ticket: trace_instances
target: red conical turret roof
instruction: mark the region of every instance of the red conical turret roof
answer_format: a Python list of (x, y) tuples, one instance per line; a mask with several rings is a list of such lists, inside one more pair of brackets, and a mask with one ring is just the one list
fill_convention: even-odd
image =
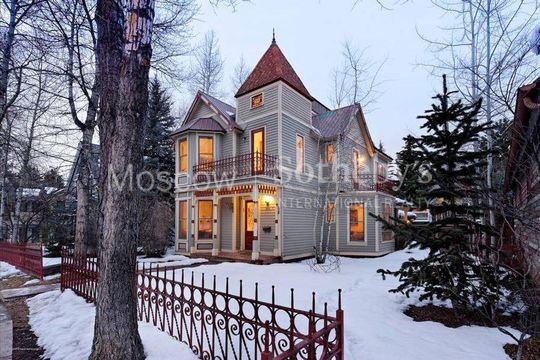
[(237, 92), (236, 98), (252, 91), (280, 80), (286, 83), (301, 94), (311, 100), (313, 99), (297, 74), (284, 55), (274, 39), (271, 45)]

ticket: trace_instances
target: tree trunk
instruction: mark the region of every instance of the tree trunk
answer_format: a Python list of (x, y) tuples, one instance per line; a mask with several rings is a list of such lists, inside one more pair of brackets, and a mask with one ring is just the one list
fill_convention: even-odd
[(7, 128), (5, 134), (6, 138), (2, 161), (2, 172), (0, 182), (1, 189), (0, 190), (0, 241), (5, 241), (5, 227), (4, 219), (6, 204), (6, 192), (5, 188), (6, 184), (6, 179), (8, 167), (8, 161), (11, 143), (11, 136), (13, 120), (6, 116), (7, 120), (6, 124)]
[[(136, 248), (139, 238), (139, 224), (141, 193), (136, 186), (135, 176), (143, 167), (142, 149), (148, 97), (148, 77), (151, 55), (151, 40), (154, 12), (154, 0), (132, 0), (125, 3), (126, 17), (123, 12), (124, 0), (98, 0), (96, 18), (98, 30), (97, 61), (101, 81), (99, 123), (101, 146), (100, 205), (101, 217), (101, 235), (99, 247), (99, 280), (96, 307), (96, 320), (93, 347), (90, 360), (129, 359), (133, 360), (144, 359), (144, 351), (137, 327), (136, 264)], [(118, 183), (113, 178), (124, 179), (125, 174), (127, 181)]]
[[(92, 158), (92, 139), (94, 132), (94, 126), (83, 129), (83, 137), (81, 143), (79, 163), (79, 172), (77, 176), (76, 188), (77, 194), (76, 225), (75, 234), (75, 249), (78, 254), (95, 256), (97, 252), (97, 238), (98, 234), (97, 230), (98, 218), (97, 205), (92, 193), (93, 184), (93, 180), (91, 168)], [(95, 120), (96, 111), (93, 109), (93, 116)], [(89, 107), (89, 114), (91, 112)]]
[(16, 0), (11, 0), (9, 4), (9, 21), (4, 43), (3, 44), (2, 52), (3, 52), (2, 60), (0, 64), (0, 124), (1, 124), (6, 115), (8, 106), (7, 93), (9, 81), (10, 64), (12, 56), (12, 50), (15, 34), (16, 19), (18, 5)]

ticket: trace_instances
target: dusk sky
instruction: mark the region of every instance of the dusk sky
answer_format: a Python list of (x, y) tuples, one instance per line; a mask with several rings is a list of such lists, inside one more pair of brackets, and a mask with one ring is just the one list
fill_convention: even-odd
[(376, 63), (386, 61), (379, 75), (381, 96), (366, 117), (373, 138), (377, 145), (380, 139), (392, 157), (402, 147), (402, 138), (409, 133), (418, 133), (420, 122), (415, 118), (431, 104), (431, 98), (440, 87), (440, 79), (430, 75), (428, 69), (417, 64), (433, 60), (425, 42), (418, 37), (417, 30), (430, 36), (445, 36), (439, 27), (445, 15), (428, 1), (417, 1), (395, 6), (392, 10), (384, 10), (374, 1), (363, 1), (353, 8), (352, 0), (333, 1), (329, 0), (312, 1), (304, 0), (274, 0), (270, 1), (254, 0), (250, 3), (240, 4), (234, 12), (229, 8), (213, 8), (205, 2), (194, 28), (195, 32), (201, 36), (212, 28), (218, 37), (226, 67), (223, 82), (223, 90), (228, 94), (232, 93), (230, 78), (234, 68), (242, 55), (249, 66), (253, 67), (269, 46), (272, 38), (272, 29), (276, 28), (276, 38), (278, 44), (313, 96), (328, 106), (332, 88), (331, 70), (341, 61), (342, 44), (348, 39), (361, 48), (368, 47), (367, 58)]

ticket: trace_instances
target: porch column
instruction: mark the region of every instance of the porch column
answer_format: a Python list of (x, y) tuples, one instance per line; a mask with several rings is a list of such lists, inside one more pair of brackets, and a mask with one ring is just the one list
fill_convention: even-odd
[(213, 194), (213, 243), (212, 254), (213, 256), (217, 256), (219, 255), (220, 245), (220, 238), (218, 232), (218, 203), (219, 201), (217, 195), (217, 193), (214, 189)]
[(275, 197), (275, 229), (274, 250), (274, 256), (280, 256), (281, 251), (280, 248), (280, 233), (281, 225), (279, 220), (280, 218), (281, 203), (279, 190), (276, 190)]
[(254, 183), (252, 192), (253, 206), (254, 227), (253, 230), (253, 241), (252, 260), (259, 260), (260, 245), (258, 237), (259, 231), (259, 224), (258, 220), (259, 214), (259, 206), (258, 202), (259, 196), (259, 192), (258, 185)]

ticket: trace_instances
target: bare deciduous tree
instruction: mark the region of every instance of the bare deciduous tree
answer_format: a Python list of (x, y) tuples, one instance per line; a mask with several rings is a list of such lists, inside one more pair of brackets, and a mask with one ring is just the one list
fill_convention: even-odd
[(190, 84), (193, 92), (200, 90), (211, 95), (218, 95), (220, 85), (223, 75), (224, 62), (221, 57), (218, 39), (214, 31), (212, 30), (205, 34), (204, 39), (195, 52)]
[[(135, 176), (143, 169), (142, 153), (146, 111), (148, 106), (148, 86), (152, 52), (152, 35), (154, 19), (154, 1), (150, 0), (97, 0), (96, 19), (98, 32), (97, 45), (97, 69), (100, 74), (100, 104), (98, 120), (101, 144), (100, 163), (100, 186), (101, 235), (99, 249), (99, 265), (100, 279), (97, 292), (95, 329), (91, 359), (145, 359), (144, 350), (137, 328), (137, 305), (135, 289), (136, 249), (140, 234), (139, 227), (141, 194), (134, 181)], [(113, 179), (117, 176), (120, 180), (127, 174), (129, 184), (118, 185)]]
[(363, 108), (368, 110), (376, 101), (380, 94), (378, 90), (379, 85), (378, 76), (384, 62), (377, 65), (372, 61), (368, 60), (366, 56), (367, 49), (359, 49), (351, 41), (346, 41), (343, 46), (342, 53), (343, 62), (332, 70), (333, 91), (330, 101), (333, 107), (337, 107), (357, 103), (362, 104)]
[(235, 67), (234, 70), (233, 74), (231, 78), (231, 81), (233, 89), (233, 93), (235, 93), (241, 86), (245, 81), (251, 72), (253, 70), (247, 65), (243, 56), (241, 56), (239, 61)]

